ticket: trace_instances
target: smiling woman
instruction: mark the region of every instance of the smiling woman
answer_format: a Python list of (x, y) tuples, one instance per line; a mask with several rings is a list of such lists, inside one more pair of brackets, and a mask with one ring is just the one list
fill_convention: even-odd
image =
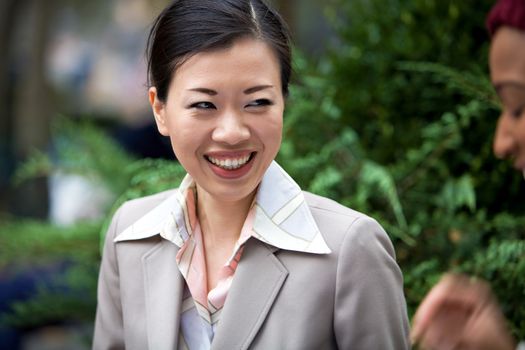
[(160, 14), (151, 31), (149, 42), (149, 98), (159, 133), (170, 138), (174, 153), (188, 174), (177, 189), (125, 203), (117, 212), (107, 234), (100, 273), (94, 349), (161, 349), (408, 349), (408, 329), (401, 273), (396, 263), (392, 245), (383, 229), (373, 219), (326, 199), (303, 191), (274, 160), (281, 143), (283, 114), (290, 76), (290, 48), (286, 27), (279, 15), (260, 0), (176, 0)]
[[(195, 54), (179, 67), (173, 77), (166, 102), (159, 100), (155, 86), (150, 88), (150, 99), (160, 133), (171, 138), (173, 150), (180, 162), (196, 182), (201, 204), (213, 200), (232, 203), (244, 199), (250, 203), (266, 170), (277, 154), (281, 141), (284, 100), (281, 85), (279, 62), (272, 48), (262, 40), (246, 37), (235, 40), (230, 47)], [(217, 212), (213, 207), (211, 212)]]

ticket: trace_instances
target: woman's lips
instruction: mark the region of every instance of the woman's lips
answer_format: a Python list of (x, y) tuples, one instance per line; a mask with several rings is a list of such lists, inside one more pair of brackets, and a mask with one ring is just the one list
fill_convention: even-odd
[(219, 177), (229, 179), (237, 179), (247, 174), (252, 167), (256, 156), (256, 152), (215, 152), (205, 155), (205, 158), (210, 166), (211, 170)]

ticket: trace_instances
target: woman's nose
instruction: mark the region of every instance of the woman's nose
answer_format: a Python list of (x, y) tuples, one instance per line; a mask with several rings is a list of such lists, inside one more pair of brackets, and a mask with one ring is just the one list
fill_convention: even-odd
[(512, 117), (504, 114), (499, 117), (498, 121), (493, 143), (493, 151), (496, 157), (501, 158), (506, 158), (514, 156), (516, 152), (517, 144), (514, 135), (514, 125)]
[(248, 127), (245, 123), (244, 119), (241, 113), (236, 113), (232, 111), (225, 113), (218, 118), (216, 127), (212, 134), (212, 139), (217, 142), (228, 143), (226, 144), (235, 145), (247, 140), (250, 138), (250, 131)]

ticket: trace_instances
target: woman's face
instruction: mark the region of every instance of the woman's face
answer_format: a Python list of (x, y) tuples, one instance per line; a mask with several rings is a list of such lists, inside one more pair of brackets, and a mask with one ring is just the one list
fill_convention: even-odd
[(165, 103), (158, 100), (155, 88), (150, 89), (149, 96), (159, 131), (162, 135), (170, 137), (173, 150), (179, 161), (196, 182), (200, 196), (203, 191), (218, 201), (235, 201), (247, 198), (254, 193), (266, 170), (278, 152), (281, 141), (284, 100), (282, 93), (279, 62), (273, 50), (264, 42), (249, 37), (236, 40), (231, 47), (214, 51), (197, 53), (177, 68), (171, 83)]
[(515, 168), (521, 171), (525, 171), (525, 32), (507, 27), (502, 27), (497, 31), (492, 40), (489, 59), (492, 82), (502, 102), (503, 109), (499, 118), (494, 138), (493, 149), (496, 156), (500, 158), (510, 158)]

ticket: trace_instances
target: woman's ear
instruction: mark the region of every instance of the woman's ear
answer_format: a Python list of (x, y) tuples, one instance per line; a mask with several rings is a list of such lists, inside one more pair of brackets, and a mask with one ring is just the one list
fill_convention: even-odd
[(166, 119), (165, 104), (158, 97), (156, 87), (150, 87), (148, 91), (150, 105), (151, 105), (154, 116), (159, 133), (164, 136), (169, 136), (168, 128), (166, 123)]

